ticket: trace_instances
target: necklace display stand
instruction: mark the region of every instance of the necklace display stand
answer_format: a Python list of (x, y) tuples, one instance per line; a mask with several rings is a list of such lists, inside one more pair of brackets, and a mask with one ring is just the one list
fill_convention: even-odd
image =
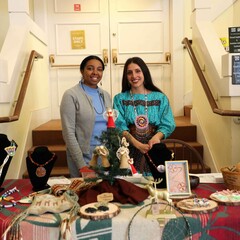
[(33, 153), (26, 158), (26, 160), (27, 168), (30, 180), (33, 187), (33, 191), (39, 191), (50, 187), (47, 183), (48, 180), (53, 167), (55, 162), (57, 158), (57, 157), (54, 152), (53, 154), (46, 146), (39, 146), (34, 149)]
[(4, 181), (9, 167), (12, 159), (15, 153), (16, 147), (17, 149), (17, 145), (14, 140), (10, 141), (9, 141), (8, 137), (4, 134), (0, 134), (0, 188), (0, 192), (4, 190), (1, 186)]

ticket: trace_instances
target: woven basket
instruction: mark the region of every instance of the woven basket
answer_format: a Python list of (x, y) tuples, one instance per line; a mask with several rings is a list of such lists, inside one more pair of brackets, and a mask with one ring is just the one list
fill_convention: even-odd
[(240, 172), (232, 171), (230, 171), (228, 167), (223, 167), (225, 168), (221, 168), (221, 171), (223, 176), (224, 182), (228, 189), (233, 190), (240, 190)]

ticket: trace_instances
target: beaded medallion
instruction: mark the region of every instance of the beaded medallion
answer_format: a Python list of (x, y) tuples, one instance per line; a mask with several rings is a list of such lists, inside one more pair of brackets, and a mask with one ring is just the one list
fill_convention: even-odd
[(36, 172), (36, 176), (39, 177), (44, 177), (46, 174), (46, 170), (43, 166), (39, 166), (38, 168), (37, 166)]

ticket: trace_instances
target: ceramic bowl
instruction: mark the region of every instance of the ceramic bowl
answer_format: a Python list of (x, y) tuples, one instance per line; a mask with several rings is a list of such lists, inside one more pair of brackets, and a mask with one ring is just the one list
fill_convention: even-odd
[(191, 189), (194, 189), (199, 185), (200, 181), (199, 177), (197, 176), (190, 175), (190, 185)]

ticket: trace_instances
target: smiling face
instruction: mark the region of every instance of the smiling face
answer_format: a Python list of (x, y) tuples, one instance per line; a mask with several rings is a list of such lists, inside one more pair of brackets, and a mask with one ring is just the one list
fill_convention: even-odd
[(130, 82), (132, 92), (135, 93), (142, 93), (142, 90), (143, 92), (145, 88), (144, 85), (144, 77), (143, 73), (141, 69), (138, 64), (132, 63), (128, 65), (127, 70), (127, 77), (129, 84)]
[(83, 70), (81, 70), (81, 72), (84, 82), (84, 84), (92, 88), (97, 88), (97, 84), (101, 81), (103, 74), (103, 68), (102, 64), (99, 60), (95, 59), (90, 59), (92, 60), (89, 60)]

